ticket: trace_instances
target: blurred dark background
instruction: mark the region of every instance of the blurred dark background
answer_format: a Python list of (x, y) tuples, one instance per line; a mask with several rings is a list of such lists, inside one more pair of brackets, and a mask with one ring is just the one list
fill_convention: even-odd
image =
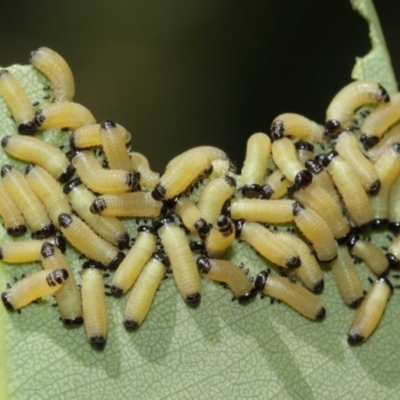
[[(133, 149), (142, 152), (149, 158), (153, 169), (161, 171), (169, 159), (190, 147), (206, 144), (224, 148), (241, 167), (244, 156), (247, 137), (256, 131), (268, 131), (272, 118), (283, 112), (297, 112), (322, 123), (329, 100), (340, 88), (349, 82), (355, 56), (363, 56), (370, 48), (366, 22), (353, 10), (347, 0), (254, 0), (246, 2), (229, 0), (85, 1), (72, 0), (61, 2), (36, 0), (31, 2), (7, 1), (2, 5), (0, 31), (2, 48), (0, 62), (3, 67), (16, 63), (27, 64), (29, 51), (43, 45), (50, 47), (60, 53), (70, 65), (75, 76), (77, 91), (75, 100), (89, 108), (99, 121), (109, 118), (127, 127), (133, 135)], [(400, 2), (375, 0), (375, 3), (396, 73), (400, 73), (399, 29)]]

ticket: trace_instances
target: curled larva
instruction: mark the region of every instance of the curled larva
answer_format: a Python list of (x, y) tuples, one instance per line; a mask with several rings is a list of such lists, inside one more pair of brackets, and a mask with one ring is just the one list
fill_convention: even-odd
[(209, 257), (214, 258), (221, 258), (229, 247), (233, 242), (235, 238), (235, 229), (233, 224), (230, 218), (225, 215), (220, 215), (217, 220), (216, 225), (212, 228), (207, 236), (204, 241), (206, 251)]
[(264, 184), (261, 189), (261, 199), (279, 199), (286, 195), (287, 189), (290, 184), (289, 180), (283, 175), (281, 171), (275, 170), (266, 178)]
[(142, 189), (149, 190), (153, 190), (158, 182), (160, 177), (159, 173), (151, 170), (149, 162), (146, 157), (142, 154), (137, 152), (130, 152), (129, 154), (134, 171), (140, 173), (140, 185)]
[(65, 59), (56, 52), (46, 47), (40, 47), (30, 53), (29, 61), (47, 77), (50, 82), (51, 87), (54, 99), (55, 102), (72, 101), (75, 93), (75, 85), (73, 75), (71, 70)]
[(300, 162), (304, 165), (307, 160), (313, 159), (314, 155), (314, 146), (311, 142), (307, 142), (302, 140), (300, 140), (295, 143), (296, 154)]

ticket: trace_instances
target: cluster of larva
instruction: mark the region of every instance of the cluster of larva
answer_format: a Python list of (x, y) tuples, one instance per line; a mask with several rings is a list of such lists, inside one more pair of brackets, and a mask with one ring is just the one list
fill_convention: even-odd
[[(74, 80), (69, 66), (58, 53), (43, 47), (31, 53), (30, 62), (49, 79), (54, 102), (36, 111), (18, 80), (7, 70), (0, 71), (0, 92), (9, 108), (19, 133), (5, 136), (0, 143), (9, 156), (28, 163), (24, 175), (15, 167), (6, 164), (1, 168), (0, 213), (9, 236), (23, 236), (29, 227), (32, 239), (5, 243), (0, 249), (0, 259), (5, 263), (26, 263), (41, 261), (44, 269), (18, 281), (0, 295), (5, 306), (9, 311), (18, 310), (43, 296), (54, 293), (65, 326), (74, 327), (84, 324), (88, 339), (96, 350), (104, 349), (107, 338), (107, 318), (104, 284), (104, 270), (113, 271), (110, 294), (117, 298), (130, 291), (124, 314), (123, 324), (128, 331), (137, 329), (146, 317), (161, 281), (170, 267), (177, 287), (188, 307), (198, 307), (201, 300), (201, 276), (226, 284), (241, 305), (253, 301), (258, 292), (283, 302), (311, 320), (322, 320), (327, 312), (317, 295), (324, 289), (324, 282), (320, 262), (330, 265), (340, 293), (346, 305), (358, 309), (348, 335), (349, 345), (357, 344), (368, 338), (379, 322), (393, 288), (386, 276), (391, 268), (400, 267), (400, 237), (392, 242), (386, 254), (370, 241), (359, 236), (359, 232), (389, 227), (397, 234), (400, 230), (400, 128), (394, 125), (400, 117), (399, 95), (390, 98), (380, 85), (372, 81), (354, 81), (339, 92), (328, 107), (325, 127), (297, 114), (282, 114), (273, 121), (270, 136), (258, 132), (248, 139), (245, 161), (240, 176), (235, 175), (235, 169), (224, 151), (209, 145), (193, 148), (172, 159), (162, 175), (151, 170), (146, 157), (139, 153), (129, 152), (130, 135), (125, 128), (109, 120), (98, 123), (88, 109), (74, 102)], [(248, 244), (280, 272), (276, 275), (269, 270), (260, 272), (253, 283), (242, 267), (222, 258), (235, 239)], [(34, 136), (36, 132), (51, 129), (71, 130), (70, 149), (66, 152)], [(80, 288), (64, 253), (66, 241), (88, 259), (82, 267)], [(377, 277), (366, 296), (354, 262), (361, 259)], [(377, 106), (365, 119), (360, 129), (353, 125), (356, 111), (366, 105)], [(152, 225), (139, 225), (132, 245), (125, 222), (134, 219), (138, 225), (141, 218), (152, 219)], [(196, 202), (190, 190), (205, 178)]]

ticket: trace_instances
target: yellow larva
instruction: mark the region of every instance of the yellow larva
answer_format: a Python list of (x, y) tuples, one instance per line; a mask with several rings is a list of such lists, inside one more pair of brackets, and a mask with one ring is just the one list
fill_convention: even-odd
[(202, 190), (197, 203), (197, 207), (201, 215), (208, 223), (215, 224), (220, 214), (225, 201), (229, 199), (234, 195), (236, 187), (236, 180), (228, 175), (210, 181)]
[(126, 148), (125, 141), (127, 134), (125, 128), (119, 125), (116, 125), (113, 121), (107, 120), (100, 123), (100, 133), (101, 143), (110, 169), (117, 169), (129, 172), (133, 172), (133, 166)]
[(368, 338), (372, 333), (380, 322), (393, 289), (391, 283), (385, 278), (379, 278), (373, 283), (361, 305), (355, 315), (348, 333), (348, 343), (352, 346), (359, 344)]
[[(33, 262), (40, 261), (41, 257), (41, 250), (42, 246), (45, 242), (49, 242), (48, 238), (41, 240), (26, 240), (4, 243), (0, 249), (0, 260), (7, 263), (28, 263)], [(53, 240), (55, 245), (59, 248), (61, 252), (65, 252), (65, 242), (64, 238), (60, 236), (56, 236)]]
[(10, 311), (18, 310), (39, 298), (53, 293), (60, 289), (62, 285), (66, 282), (69, 276), (68, 271), (64, 269), (57, 269), (50, 271), (46, 270), (42, 270), (20, 280), (7, 290), (3, 292), (1, 296), (4, 306)]
[(327, 169), (333, 180), (336, 187), (341, 195), (347, 211), (355, 225), (362, 228), (369, 225), (373, 219), (373, 212), (368, 197), (356, 175), (352, 166), (335, 151), (331, 151), (323, 160), (323, 164)]
[(59, 102), (57, 103), (49, 104), (42, 109), (37, 111), (35, 114), (34, 123), (37, 128), (41, 130), (63, 128), (67, 128), (71, 130), (75, 130), (85, 125), (95, 124), (95, 119), (89, 110), (85, 107), (77, 103), (71, 102)]
[(371, 242), (366, 240), (361, 239), (357, 234), (353, 234), (350, 238), (347, 244), (351, 254), (359, 258), (364, 261), (364, 262), (372, 272), (379, 276), (386, 276), (389, 271), (389, 263), (385, 255), (381, 249)]
[(56, 52), (46, 47), (40, 47), (30, 53), (30, 57), (29, 59), (33, 66), (40, 70), (40, 71), (49, 79), (55, 102), (72, 101), (75, 93), (75, 85), (72, 72), (66, 61)]
[(386, 90), (379, 84), (371, 80), (357, 80), (347, 85), (336, 94), (329, 105), (326, 113), (325, 134), (332, 136), (336, 134), (342, 129), (347, 127), (353, 120), (355, 110), (365, 105), (372, 104), (386, 103), (390, 101), (390, 98)]
[(125, 308), (123, 325), (127, 331), (132, 331), (138, 328), (148, 314), (157, 290), (165, 273), (166, 269), (170, 264), (168, 258), (163, 253), (157, 252), (152, 255), (151, 259), (147, 262), (134, 285), (130, 294)]
[(114, 217), (107, 217), (94, 214), (90, 211), (91, 204), (96, 200), (96, 196), (88, 189), (83, 185), (79, 178), (76, 178), (64, 186), (64, 192), (67, 196), (73, 208), (84, 221), (99, 235), (120, 249), (129, 247), (129, 236), (127, 230), (120, 220)]
[(272, 174), (267, 177), (264, 184), (261, 189), (261, 198), (266, 199), (279, 199), (287, 193), (287, 189), (290, 184), (289, 180), (283, 175), (281, 171), (275, 170)]
[(59, 214), (59, 224), (61, 230), (68, 242), (78, 250), (89, 258), (99, 262), (111, 270), (115, 270), (119, 265), (125, 256), (124, 253), (118, 251), (118, 249), (108, 242), (100, 237), (84, 222), (78, 217), (72, 214)]
[(281, 224), (291, 222), (293, 221), (292, 206), (295, 201), (286, 199), (276, 200), (252, 199), (232, 199), (230, 206), (230, 214), (233, 219), (237, 220), (242, 218), (248, 221), (275, 224)]
[(114, 275), (111, 286), (111, 292), (115, 297), (119, 297), (130, 289), (136, 280), (143, 267), (156, 249), (156, 236), (154, 229), (148, 226), (140, 226), (138, 230), (138, 234), (135, 242), (119, 266)]
[(267, 259), (279, 266), (286, 268), (298, 268), (302, 264), (299, 256), (295, 250), (279, 239), (274, 234), (259, 223), (251, 222), (247, 222), (243, 220), (239, 220), (236, 225), (236, 236), (247, 243)]
[(296, 235), (288, 232), (278, 231), (275, 234), (277, 238), (296, 250), (300, 257), (301, 261), (301, 266), (295, 270), (295, 274), (307, 289), (314, 293), (321, 293), (324, 287), (324, 281), (321, 269), (312, 251), (307, 244)]
[(186, 303), (191, 307), (196, 307), (200, 304), (201, 298), (201, 287), (199, 273), (196, 264), (184, 233), (174, 221), (173, 217), (166, 217), (154, 222), (165, 251), (170, 261), (173, 274), (178, 289)]
[[(77, 129), (71, 134), (70, 139), (70, 147), (73, 149), (83, 149), (96, 146), (101, 146), (100, 128), (100, 124), (88, 124), (90, 125), (85, 125)], [(125, 138), (125, 144), (128, 145), (131, 140), (131, 134), (125, 130), (126, 137)], [(117, 128), (121, 125), (116, 124)]]
[(90, 211), (95, 214), (101, 214), (102, 216), (113, 217), (121, 216), (126, 217), (145, 217), (154, 218), (160, 216), (162, 209), (162, 204), (160, 201), (154, 200), (150, 192), (135, 192), (131, 193), (111, 194), (105, 194), (94, 199), (90, 207)]
[(303, 164), (300, 161), (297, 156), (295, 147), (292, 141), (286, 137), (282, 137), (281, 139), (275, 140), (272, 144), (272, 154), (274, 161), (279, 169), (285, 177), (296, 185), (296, 187), (303, 187), (312, 181), (312, 174), (304, 168)]
[(58, 148), (35, 137), (16, 135), (3, 137), (1, 144), (3, 148), (9, 155), (29, 163), (37, 164), (44, 168), (48, 173), (61, 182), (67, 182), (72, 176), (75, 170), (63, 152)]
[(372, 147), (372, 145), (376, 144), (385, 132), (393, 125), (400, 120), (400, 93), (391, 96), (390, 102), (387, 103), (380, 106), (370, 114), (366, 118), (361, 128), (361, 133), (360, 140), (368, 147)]
[(211, 158), (199, 151), (194, 152), (186, 152), (174, 159), (170, 163), (165, 172), (161, 177), (154, 190), (151, 192), (154, 199), (157, 200), (170, 199), (180, 194), (188, 188), (188, 186), (198, 179), (202, 175), (211, 172), (209, 169), (212, 161)]
[(204, 242), (208, 256), (214, 258), (218, 258), (222, 257), (225, 252), (228, 248), (233, 242), (235, 238), (235, 230), (231, 220), (225, 215), (222, 215), (217, 218), (216, 226), (211, 229)]
[(229, 261), (218, 259), (211, 259), (204, 257), (199, 257), (196, 261), (198, 268), (203, 275), (212, 280), (226, 283), (234, 294), (233, 300), (237, 299), (240, 304), (245, 304), (255, 298), (257, 292), (247, 277), (244, 271), (233, 263)]
[(104, 350), (107, 340), (107, 317), (105, 297), (103, 277), (103, 269), (102, 265), (91, 260), (89, 260), (82, 265), (82, 286), (81, 290), (83, 313), (84, 325), (87, 337), (93, 348), (97, 350)]
[(350, 163), (354, 170), (365, 191), (373, 195), (379, 192), (381, 184), (378, 173), (373, 165), (364, 155), (361, 151), (359, 141), (354, 133), (346, 130), (339, 134), (336, 144), (335, 149), (341, 157), (343, 157), (346, 161)]
[(343, 216), (342, 211), (328, 193), (322, 187), (315, 183), (311, 183), (306, 187), (291, 193), (294, 199), (318, 213), (325, 221), (329, 227), (335, 239), (344, 243), (347, 239), (347, 236), (350, 230), (350, 227)]
[(338, 246), (338, 256), (331, 264), (331, 268), (339, 291), (346, 305), (352, 308), (357, 308), (360, 304), (364, 297), (362, 284), (358, 273), (348, 249), (346, 245), (342, 246)]
[(282, 301), (299, 313), (312, 320), (320, 320), (324, 319), (326, 312), (325, 308), (317, 297), (306, 289), (299, 285), (289, 282), (287, 278), (272, 274), (268, 271), (262, 271), (257, 276), (255, 282), (255, 288), (264, 294), (274, 299)]
[(27, 231), (24, 218), (16, 204), (7, 192), (2, 184), (0, 184), (0, 199), (1, 197), (0, 206), (0, 215), (3, 220), (4, 225), (7, 230), (7, 233), (11, 236), (19, 236), (23, 235)]
[(314, 146), (312, 143), (301, 140), (295, 143), (296, 154), (300, 162), (304, 165), (307, 160), (312, 159), (313, 159), (314, 155), (313, 153), (314, 151)]
[(54, 235), (55, 229), (48, 216), (44, 206), (30, 187), (24, 176), (16, 169), (9, 165), (4, 165), (1, 170), (2, 183), (7, 192), (16, 204), (23, 215), (29, 228), (31, 229), (33, 238), (38, 239), (45, 238)]
[(322, 262), (329, 262), (336, 258), (337, 254), (337, 244), (329, 227), (323, 218), (316, 212), (312, 209), (303, 205), (296, 201), (293, 205), (294, 222), (304, 235), (311, 243), (316, 253), (318, 260)]
[(134, 171), (140, 172), (140, 185), (142, 189), (149, 190), (153, 190), (160, 178), (160, 174), (151, 170), (149, 163), (146, 157), (140, 153), (136, 152), (130, 152), (129, 154)]
[(89, 188), (95, 192), (102, 193), (123, 193), (133, 190), (137, 187), (140, 176), (136, 173), (131, 173), (121, 170), (114, 170), (104, 169), (94, 155), (89, 151), (80, 151), (75, 153), (73, 158), (72, 163), (75, 168), (78, 175), (84, 184)]
[(271, 150), (271, 140), (265, 133), (256, 133), (251, 135), (247, 141), (246, 156), (241, 172), (242, 192), (245, 197), (259, 197), (262, 183), (263, 184), (267, 169)]
[(36, 128), (33, 121), (35, 116), (35, 110), (27, 96), (25, 91), (19, 82), (13, 74), (4, 69), (0, 71), (0, 93), (10, 109), (20, 134), (31, 134), (35, 132)]
[(64, 193), (59, 183), (44, 169), (37, 165), (29, 164), (26, 169), (26, 179), (29, 185), (36, 195), (42, 201), (46, 208), (49, 216), (53, 224), (58, 228), (58, 215), (62, 213), (71, 213), (72, 210), (67, 197)]
[(284, 113), (275, 118), (272, 123), (271, 130), (271, 135), (274, 140), (280, 139), (284, 136), (288, 136), (312, 142), (322, 142), (324, 139), (324, 127), (316, 123), (301, 115), (293, 113)]
[(49, 242), (44, 242), (40, 250), (42, 263), (44, 270), (52, 270), (57, 268), (61, 268), (67, 271), (69, 275), (69, 278), (62, 288), (55, 293), (56, 300), (59, 310), (61, 318), (65, 326), (70, 327), (74, 327), (82, 325), (83, 321), (83, 316), (81, 298), (80, 292), (72, 270), (66, 258), (59, 249)]
[(174, 210), (181, 219), (185, 227), (192, 233), (198, 233), (200, 239), (204, 240), (210, 232), (212, 225), (205, 221), (196, 205), (186, 196), (182, 196), (178, 198), (174, 207)]

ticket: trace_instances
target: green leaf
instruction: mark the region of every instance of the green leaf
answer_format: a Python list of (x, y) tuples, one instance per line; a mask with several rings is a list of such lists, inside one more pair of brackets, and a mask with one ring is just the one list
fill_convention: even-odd
[[(203, 299), (199, 308), (194, 311), (185, 305), (177, 291), (172, 279), (165, 280), (158, 292), (148, 318), (137, 332), (127, 334), (122, 325), (122, 315), (126, 299), (107, 298), (109, 338), (104, 352), (95, 352), (88, 343), (83, 328), (68, 330), (63, 327), (50, 297), (23, 309), (21, 315), (7, 312), (0, 306), (0, 399), (94, 398), (174, 398), (296, 398), (300, 399), (323, 398), (389, 398), (398, 396), (400, 385), (397, 375), (400, 368), (400, 359), (395, 351), (400, 345), (400, 322), (397, 304), (399, 293), (393, 295), (378, 329), (364, 345), (352, 349), (347, 343), (347, 331), (355, 312), (344, 306), (328, 267), (324, 267), (326, 286), (321, 298), (327, 309), (327, 319), (321, 323), (311, 322), (284, 305), (258, 299), (245, 307), (230, 301), (231, 293), (213, 282), (203, 279)], [(379, 79), (389, 90), (394, 91), (393, 74), (386, 57), (383, 36), (372, 32), (379, 32), (379, 25), (370, 2), (365, 2), (365, 16), (370, 23), (373, 40), (373, 52), (358, 63), (357, 78), (366, 77)], [(45, 78), (30, 67), (13, 66), (9, 68), (23, 84), (32, 102), (37, 100), (44, 104), (42, 87), (47, 83)], [(244, 262), (252, 277), (265, 268), (267, 263), (244, 243), (235, 243), (229, 251), (229, 257), (235, 262)], [(6, 282), (12, 282), (14, 277), (41, 269), (40, 264), (17, 266), (2, 264), (0, 268), (0, 287), (5, 288)], [(15, 134), (17, 129), (4, 102), (0, 97), (0, 135)], [(43, 138), (58, 145), (67, 143), (66, 132), (54, 131), (43, 134)], [(75, 251), (69, 248), (66, 253), (75, 271), (79, 270), (82, 262)], [(0, 153), (1, 164), (10, 163), (23, 170), (23, 164)], [(364, 265), (360, 264), (359, 269), (366, 290), (369, 286), (367, 278), (370, 274)], [(373, 234), (373, 240), (381, 245), (387, 245), (386, 233)], [(383, 54), (386, 61), (378, 68), (384, 75), (378, 75), (376, 64)], [(0, 234), (1, 242), (8, 241), (2, 228)], [(129, 228), (134, 233), (136, 224), (131, 222)], [(365, 59), (375, 60), (371, 65)]]

